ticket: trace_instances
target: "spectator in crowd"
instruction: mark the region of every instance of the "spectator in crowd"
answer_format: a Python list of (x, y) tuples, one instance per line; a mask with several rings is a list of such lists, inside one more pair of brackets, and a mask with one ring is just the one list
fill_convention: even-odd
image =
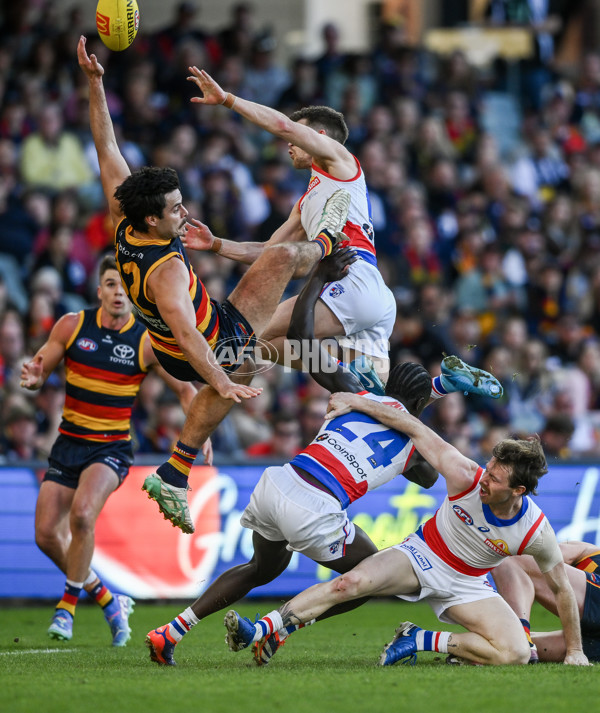
[(286, 461), (292, 458), (303, 449), (301, 426), (294, 414), (281, 412), (282, 413), (275, 414), (272, 420), (272, 434), (269, 440), (256, 443), (246, 449), (247, 455), (258, 458), (262, 457), (275, 458)]
[(93, 180), (92, 170), (85, 157), (82, 145), (71, 133), (65, 130), (62, 109), (59, 104), (51, 103), (43, 107), (38, 118), (38, 130), (27, 137), (23, 143), (20, 168), (25, 186), (41, 188), (52, 192), (69, 188), (75, 188), (82, 192)]

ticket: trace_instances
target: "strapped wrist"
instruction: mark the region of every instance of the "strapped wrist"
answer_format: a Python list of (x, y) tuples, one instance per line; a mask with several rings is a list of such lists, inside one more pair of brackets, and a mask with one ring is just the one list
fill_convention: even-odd
[(236, 96), (230, 93), (227, 93), (225, 98), (222, 103), (222, 105), (229, 109), (233, 109), (234, 106), (236, 102), (237, 98)]
[(218, 254), (220, 251), (223, 243), (222, 239), (218, 237), (214, 237), (213, 242), (210, 249), (213, 252)]

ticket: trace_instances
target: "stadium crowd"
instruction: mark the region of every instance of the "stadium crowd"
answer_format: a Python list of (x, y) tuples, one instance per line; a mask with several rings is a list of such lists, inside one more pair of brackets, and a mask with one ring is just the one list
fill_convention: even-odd
[[(229, 92), (289, 112), (309, 104), (326, 104), (343, 112), (350, 129), (348, 147), (360, 160), (368, 181), (380, 271), (396, 296), (398, 314), (391, 345), (391, 361), (415, 360), (437, 375), (443, 354), (454, 354), (495, 374), (504, 385), (505, 395), (497, 402), (453, 393), (436, 403), (427, 415), (428, 423), (444, 438), (476, 460), (485, 459), (498, 439), (539, 432), (549, 459), (600, 456), (600, 54), (585, 53), (575, 80), (547, 70), (537, 93), (519, 97), (506, 93), (505, 75), (471, 65), (460, 51), (443, 58), (406, 44), (402, 26), (382, 23), (371, 53), (342, 53), (336, 24), (322, 28), (323, 51), (317, 59), (295, 58), (289, 67), (278, 61), (277, 41), (251, 3), (233, 5), (230, 24), (217, 33), (204, 32), (193, 3), (181, 2), (167, 26), (151, 35), (141, 32), (126, 53), (110, 53), (77, 5), (62, 17), (51, 0), (14, 4), (6, 10), (0, 32), (0, 458), (9, 461), (45, 458), (56, 434), (64, 391), (63, 375), (56, 372), (36, 394), (25, 394), (18, 384), (21, 363), (41, 346), (59, 316), (95, 303), (98, 262), (112, 250), (112, 230), (101, 189), (88, 116), (87, 85), (77, 65), (75, 47), (81, 33), (107, 70), (107, 96), (122, 152), (133, 170), (144, 165), (171, 166), (179, 173), (186, 208), (221, 238), (265, 241), (284, 220), (306, 185), (306, 176), (292, 170), (285, 143), (221, 108), (189, 103), (197, 88), (186, 80), (189, 65), (206, 68)], [(290, 459), (314, 436), (323, 420), (328, 394), (305, 375), (276, 367), (261, 372), (252, 383), (265, 389), (260, 397), (236, 406), (213, 436), (216, 456)], [(178, 400), (152, 373), (142, 384), (133, 420), (137, 453), (168, 453), (184, 421)], [(189, 255), (212, 298), (222, 301), (246, 267), (207, 252)], [(491, 97), (503, 97), (521, 121), (513, 137), (504, 121), (491, 122)]]

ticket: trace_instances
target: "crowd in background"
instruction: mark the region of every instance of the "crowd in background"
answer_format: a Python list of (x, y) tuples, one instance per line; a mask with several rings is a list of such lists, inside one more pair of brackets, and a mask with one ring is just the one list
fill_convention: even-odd
[[(77, 5), (62, 17), (51, 1), (37, 0), (7, 8), (0, 35), (0, 459), (44, 459), (55, 436), (64, 394), (63, 374), (55, 373), (38, 393), (23, 393), (18, 384), (20, 364), (43, 344), (58, 317), (95, 303), (98, 259), (112, 250), (112, 229), (99, 180), (99, 170), (88, 121), (87, 81), (77, 66), (75, 47), (82, 32), (104, 68), (107, 97), (121, 150), (133, 171), (144, 165), (171, 166), (179, 173), (186, 208), (223, 239), (265, 241), (283, 221), (307, 185), (307, 173), (292, 170), (286, 144), (223, 108), (189, 103), (197, 87), (186, 81), (190, 64), (206, 68), (228, 92), (290, 112), (302, 106), (322, 103), (343, 111), (350, 130), (348, 148), (359, 158), (368, 182), (380, 270), (397, 297), (398, 316), (391, 340), (391, 361), (418, 360), (436, 375), (443, 354), (454, 354), (497, 375), (506, 392), (497, 402), (456, 393), (438, 401), (423, 416), (442, 436), (476, 459), (486, 459), (492, 446), (505, 435), (539, 433), (550, 458), (600, 457), (600, 54), (584, 53), (575, 79), (558, 75), (547, 61), (522, 66), (517, 95), (507, 93), (511, 68), (477, 69), (461, 51), (443, 58), (405, 44), (402, 24), (381, 24), (371, 53), (342, 53), (338, 26), (329, 23), (322, 31), (323, 53), (315, 60), (296, 57), (288, 67), (278, 60), (277, 40), (251, 3), (233, 5), (230, 24), (214, 34), (202, 31), (194, 5), (181, 2), (167, 26), (151, 35), (141, 32), (127, 52), (110, 53)], [(329, 396), (308, 377), (276, 366), (255, 377), (264, 394), (235, 407), (213, 437), (218, 455), (289, 458), (317, 433)], [(143, 383), (133, 419), (137, 453), (169, 453), (184, 420), (179, 404), (159, 379), (150, 374)], [(244, 267), (210, 253), (192, 253), (190, 259), (212, 298), (222, 301), (243, 274)], [(494, 125), (491, 97), (504, 97), (520, 119), (516, 136), (510, 136), (501, 112)], [(302, 283), (293, 282), (287, 295), (296, 293)]]

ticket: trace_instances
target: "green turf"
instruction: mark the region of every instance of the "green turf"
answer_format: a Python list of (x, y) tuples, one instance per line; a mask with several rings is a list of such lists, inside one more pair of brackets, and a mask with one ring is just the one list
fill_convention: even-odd
[[(4, 713), (112, 713), (228, 712), (359, 713), (363, 711), (398, 713), (433, 713), (456, 710), (460, 713), (512, 713), (589, 711), (600, 690), (600, 667), (574, 668), (551, 664), (535, 666), (494, 668), (445, 666), (442, 655), (421, 654), (415, 667), (398, 666), (381, 669), (375, 665), (384, 643), (391, 639), (395, 626), (406, 618), (434, 628), (440, 628), (427, 605), (410, 605), (393, 601), (374, 601), (349, 614), (339, 616), (295, 634), (268, 667), (256, 668), (249, 652), (230, 653), (224, 643), (223, 614), (215, 614), (195, 628), (176, 649), (177, 667), (160, 667), (150, 662), (143, 642), (146, 631), (165, 623), (182, 610), (181, 604), (153, 606), (139, 603), (132, 617), (133, 638), (125, 649), (111, 648), (109, 631), (96, 605), (78, 605), (74, 638), (71, 642), (53, 642), (45, 634), (53, 606), (0, 609), (0, 710)], [(241, 604), (238, 611), (249, 616), (275, 608), (272, 602), (251, 601)], [(532, 618), (539, 630), (556, 628), (556, 619), (537, 608)], [(61, 653), (43, 653), (46, 648), (61, 648)]]

